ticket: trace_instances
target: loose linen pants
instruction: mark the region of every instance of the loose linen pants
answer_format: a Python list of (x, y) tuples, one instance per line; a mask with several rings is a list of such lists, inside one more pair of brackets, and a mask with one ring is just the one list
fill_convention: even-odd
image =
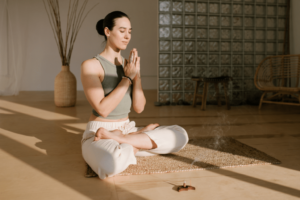
[[(110, 131), (117, 129), (121, 130), (125, 135), (139, 130), (143, 127), (136, 127), (135, 122), (127, 120), (120, 122), (106, 122), (92, 121), (88, 122), (86, 129), (83, 135), (82, 144), (82, 153), (84, 159), (93, 170), (93, 171), (97, 173), (100, 179), (104, 179), (107, 177), (111, 177), (123, 171), (131, 164), (137, 164), (136, 158), (134, 153), (133, 146), (125, 143), (121, 144), (112, 139), (101, 139), (98, 141), (93, 141), (95, 134), (100, 127), (102, 127)], [(171, 126), (160, 126), (153, 130), (145, 132), (157, 145), (157, 148), (149, 150), (141, 150), (135, 155), (138, 156), (150, 156), (158, 154), (166, 154), (179, 151), (187, 144), (188, 140), (187, 132), (181, 127), (177, 125), (173, 125)]]

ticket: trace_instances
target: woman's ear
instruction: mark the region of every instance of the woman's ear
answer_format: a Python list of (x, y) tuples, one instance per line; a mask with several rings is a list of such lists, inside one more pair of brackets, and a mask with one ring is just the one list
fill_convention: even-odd
[(110, 36), (110, 30), (106, 27), (104, 28), (104, 32), (107, 38), (108, 37)]

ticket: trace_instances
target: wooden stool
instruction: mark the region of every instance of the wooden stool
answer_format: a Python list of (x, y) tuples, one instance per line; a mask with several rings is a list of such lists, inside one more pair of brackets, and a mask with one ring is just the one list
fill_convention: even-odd
[[(221, 103), (219, 91), (218, 84), (221, 83), (223, 84), (225, 96), (226, 105), (228, 110), (230, 109), (230, 105), (229, 98), (227, 94), (228, 84), (231, 79), (232, 81), (232, 77), (227, 76), (215, 77), (211, 78), (199, 77), (193, 77), (192, 75), (192, 80), (195, 81), (196, 81), (196, 85), (194, 93), (193, 103), (193, 107), (196, 107), (197, 96), (202, 98), (202, 102), (201, 109), (204, 110), (206, 109), (206, 102), (208, 90), (208, 85), (209, 83), (213, 83), (215, 87), (216, 97), (218, 104), (218, 106), (221, 106)], [(203, 84), (203, 93), (201, 94), (197, 94), (199, 86), (199, 85), (202, 80)]]

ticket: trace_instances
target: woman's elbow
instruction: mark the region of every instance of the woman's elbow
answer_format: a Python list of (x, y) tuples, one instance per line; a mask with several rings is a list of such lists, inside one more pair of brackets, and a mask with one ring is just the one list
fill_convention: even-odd
[(134, 110), (137, 111), (135, 112), (139, 114), (143, 112), (144, 109), (138, 109), (140, 110)]
[(109, 113), (102, 109), (97, 109), (96, 111), (98, 115), (99, 115), (104, 118), (106, 118), (109, 114)]
[(144, 106), (142, 107), (134, 107), (135, 112), (139, 114), (143, 112), (144, 108)]
[(145, 107), (146, 103), (146, 101), (144, 104), (140, 104), (134, 107), (134, 110), (138, 113), (142, 113)]

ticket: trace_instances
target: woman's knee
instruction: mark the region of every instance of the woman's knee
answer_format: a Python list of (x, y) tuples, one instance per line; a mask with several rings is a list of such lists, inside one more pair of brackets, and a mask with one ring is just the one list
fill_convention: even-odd
[[(134, 149), (132, 145), (127, 144), (123, 143), (125, 144), (121, 144), (116, 147), (116, 151), (112, 154), (104, 159), (102, 161), (98, 168), (99, 174), (98, 174), (100, 178), (106, 177), (110, 177), (120, 173), (126, 169), (130, 164), (135, 164), (137, 163), (136, 158), (134, 154)], [(104, 164), (102, 163), (106, 163), (106, 164)], [(107, 164), (107, 163), (111, 163), (109, 164)], [(101, 177), (100, 176), (101, 173)]]
[(181, 146), (182, 149), (187, 143), (188, 143), (189, 139), (188, 135), (185, 129), (182, 127), (178, 125), (173, 125), (174, 132), (176, 132), (177, 141), (177, 145), (180, 146)]
[[(90, 144), (89, 148), (87, 148), (91, 151), (84, 153), (90, 155), (84, 157), (89, 158), (85, 160), (90, 166), (98, 175), (100, 179), (105, 179), (106, 177), (110, 177), (115, 175), (123, 171), (131, 164), (136, 164), (136, 159), (134, 155), (134, 151), (132, 146), (128, 144), (117, 144), (113, 141), (106, 141), (100, 140), (98, 144)], [(99, 143), (104, 142), (103, 145)]]

